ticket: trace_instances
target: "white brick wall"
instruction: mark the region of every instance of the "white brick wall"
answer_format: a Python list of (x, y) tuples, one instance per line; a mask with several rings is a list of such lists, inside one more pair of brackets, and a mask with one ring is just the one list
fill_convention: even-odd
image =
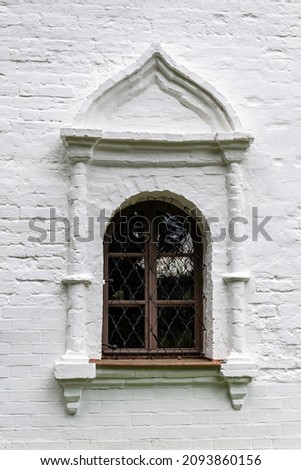
[[(301, 340), (300, 155), (300, 65), (297, 59), (300, 40), (299, 1), (242, 1), (175, 0), (171, 2), (123, 0), (116, 5), (104, 0), (78, 0), (9, 2), (4, 0), (0, 6), (1, 37), (2, 41), (0, 76), (1, 103), (0, 124), (1, 137), (0, 202), (1, 233), (0, 242), (0, 448), (301, 448)], [(47, 208), (55, 207), (58, 215), (68, 216), (68, 171), (59, 134), (60, 128), (69, 126), (87, 96), (102, 82), (132, 63), (153, 42), (159, 42), (180, 63), (209, 82), (226, 97), (240, 117), (244, 127), (254, 132), (255, 140), (244, 165), (246, 213), (249, 218), (253, 206), (259, 207), (259, 215), (273, 215), (269, 228), (273, 241), (246, 241), (247, 263), (252, 276), (247, 286), (247, 346), (259, 365), (259, 376), (249, 387), (244, 406), (240, 412), (232, 409), (224, 386), (139, 388), (115, 390), (84, 390), (80, 413), (74, 417), (65, 415), (60, 385), (54, 379), (53, 366), (65, 349), (66, 293), (59, 280), (66, 274), (67, 246), (59, 236), (56, 244), (28, 242), (28, 218), (47, 215)], [(122, 171), (118, 194), (111, 202), (114, 208), (141, 184), (131, 172)], [(167, 170), (160, 180), (175, 186), (186, 178), (196, 195), (202, 190), (189, 172), (181, 171), (172, 183)], [(88, 330), (90, 350), (99, 339), (97, 330)], [(203, 179), (212, 192), (218, 191), (206, 173)], [(103, 187), (108, 186), (109, 169), (100, 176)], [(97, 314), (95, 307), (90, 310), (90, 316)], [(156, 184), (156, 175), (147, 175)]]

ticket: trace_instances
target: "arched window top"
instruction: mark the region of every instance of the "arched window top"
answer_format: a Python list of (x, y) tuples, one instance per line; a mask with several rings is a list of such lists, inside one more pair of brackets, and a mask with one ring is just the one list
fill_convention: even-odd
[(193, 217), (175, 206), (169, 201), (150, 200), (143, 203), (137, 203), (117, 213), (108, 228), (104, 243), (105, 267), (104, 314), (103, 354), (116, 357), (201, 356), (203, 352), (202, 293), (202, 236)]

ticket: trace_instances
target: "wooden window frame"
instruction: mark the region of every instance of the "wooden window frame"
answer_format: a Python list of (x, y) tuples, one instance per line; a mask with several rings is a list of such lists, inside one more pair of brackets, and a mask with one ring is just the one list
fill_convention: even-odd
[[(157, 358), (169, 359), (182, 356), (187, 357), (204, 357), (203, 350), (203, 278), (202, 273), (203, 243), (193, 243), (193, 253), (163, 253), (162, 256), (167, 257), (192, 258), (194, 262), (194, 294), (192, 300), (163, 300), (157, 299), (157, 285), (156, 262), (160, 257), (157, 253), (157, 245), (153, 238), (153, 224), (157, 209), (166, 210), (173, 215), (184, 217), (189, 219), (190, 234), (195, 241), (194, 236), (202, 237), (194, 217), (173, 204), (162, 201), (145, 202), (134, 204), (119, 212), (112, 220), (107, 229), (104, 241), (104, 274), (103, 307), (102, 352), (104, 360), (114, 357), (116, 359), (122, 359), (134, 358), (138, 359)], [(178, 306), (186, 306), (190, 305), (195, 308), (194, 325), (194, 348), (158, 348), (156, 342), (156, 331), (152, 334), (150, 325), (157, 325), (157, 307)], [(109, 307), (129, 307), (141, 305), (145, 307), (145, 348), (118, 348), (118, 352), (112, 350), (109, 345)], [(109, 300), (109, 258), (145, 258), (145, 291), (143, 300)], [(117, 223), (121, 218), (139, 210), (143, 210), (146, 218), (149, 222), (150, 232), (143, 251), (135, 253), (129, 252), (109, 252), (110, 241)]]

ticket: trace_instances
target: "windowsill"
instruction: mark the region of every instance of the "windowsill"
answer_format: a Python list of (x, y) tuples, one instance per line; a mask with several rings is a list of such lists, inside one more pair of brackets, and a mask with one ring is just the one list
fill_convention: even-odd
[(222, 360), (214, 360), (203, 358), (191, 358), (169, 359), (114, 359), (110, 358), (108, 359), (90, 359), (89, 362), (95, 364), (97, 368), (104, 367), (109, 367), (134, 368), (138, 367), (143, 368), (154, 368), (177, 367), (220, 367), (223, 362)]
[(223, 360), (214, 360), (203, 358), (182, 358), (172, 359), (168, 358), (150, 359), (139, 358), (123, 359), (91, 359), (84, 362), (73, 357), (69, 362), (65, 360), (56, 364), (55, 375), (63, 387), (68, 413), (75, 414), (79, 407), (82, 388), (107, 390), (116, 388), (121, 389), (129, 387), (176, 386), (200, 386), (205, 385), (220, 386), (226, 382), (228, 386), (233, 408), (238, 410), (242, 407), (243, 399), (247, 392), (247, 385), (257, 373), (255, 365), (248, 357)]
[(211, 383), (216, 384), (223, 382), (220, 372), (222, 361), (212, 360), (201, 358), (163, 359), (114, 359), (111, 358), (99, 360), (95, 359), (90, 359), (90, 365), (96, 365), (95, 377), (88, 386), (95, 389), (100, 388), (105, 389), (144, 386), (150, 387), (155, 386), (177, 386), (198, 385)]

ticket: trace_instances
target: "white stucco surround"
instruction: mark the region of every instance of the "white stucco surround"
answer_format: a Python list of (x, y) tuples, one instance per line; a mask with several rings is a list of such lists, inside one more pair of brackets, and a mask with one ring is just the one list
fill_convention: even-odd
[[(176, 64), (158, 45), (151, 47), (135, 64), (103, 85), (87, 99), (72, 127), (61, 131), (61, 136), (67, 148), (70, 165), (70, 219), (79, 216), (82, 236), (88, 233), (87, 217), (100, 218), (101, 230), (89, 244), (80, 242), (71, 232), (68, 276), (61, 281), (68, 286), (68, 303), (66, 352), (56, 364), (55, 375), (63, 386), (69, 413), (76, 414), (83, 386), (96, 388), (105, 382), (113, 387), (121, 380), (126, 383), (128, 379), (126, 374), (122, 377), (96, 370), (95, 364), (89, 363), (89, 358), (100, 358), (103, 263), (102, 240), (105, 228), (104, 220), (108, 221), (118, 208), (152, 197), (170, 197), (177, 206), (190, 208), (196, 215), (206, 236), (205, 272), (205, 353), (208, 358), (225, 360), (219, 374), (199, 371), (184, 377), (179, 373), (171, 373), (173, 380), (197, 381), (224, 380), (228, 385), (233, 408), (241, 409), (247, 384), (256, 374), (256, 367), (245, 346), (245, 285), (250, 276), (246, 265), (243, 243), (231, 240), (228, 236), (221, 242), (216, 238), (221, 227), (229, 227), (230, 219), (243, 216), (243, 177), (240, 164), (247, 156), (247, 150), (253, 139), (253, 134), (242, 129), (238, 118), (226, 100), (209, 85)], [(144, 376), (145, 384), (159, 378), (152, 371)], [(218, 218), (218, 224), (209, 223), (212, 217)], [(131, 380), (142, 380), (137, 374)]]

